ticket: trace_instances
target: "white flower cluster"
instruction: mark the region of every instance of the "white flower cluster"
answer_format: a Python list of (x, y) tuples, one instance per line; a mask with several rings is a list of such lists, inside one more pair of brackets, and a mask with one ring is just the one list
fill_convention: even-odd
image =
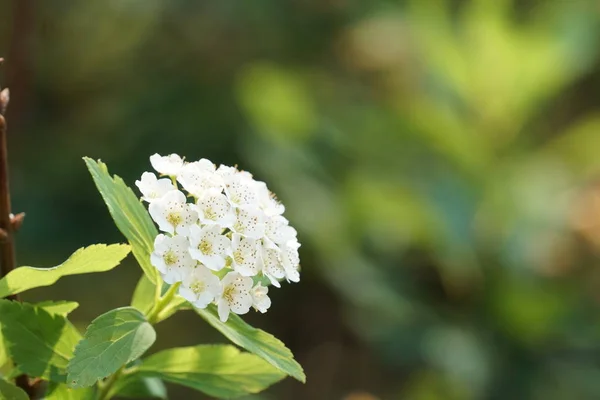
[(271, 301), (267, 294), (269, 289), (262, 285), (259, 278), (264, 275), (275, 287), (280, 287), (280, 280), (299, 282), (299, 244), (296, 237), (296, 231), (283, 216), (284, 208), (269, 190), (264, 182), (254, 180), (251, 174), (222, 164), (218, 168), (207, 159), (187, 163), (175, 153), (164, 157), (154, 153), (149, 159), (153, 167), (163, 177), (159, 178), (152, 172), (145, 172), (136, 184), (142, 194), (142, 200), (149, 202), (149, 213), (162, 232), (155, 239), (151, 261), (167, 284), (181, 282), (178, 293), (197, 308), (204, 308), (213, 302), (217, 304), (220, 319), (225, 323), (230, 312), (245, 314), (252, 307), (263, 313), (270, 307)]

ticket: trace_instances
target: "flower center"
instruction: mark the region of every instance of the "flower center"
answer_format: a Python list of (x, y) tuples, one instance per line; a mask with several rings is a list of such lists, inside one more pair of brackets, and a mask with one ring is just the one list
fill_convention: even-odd
[(227, 301), (227, 302), (232, 303), (234, 299), (234, 295), (235, 287), (233, 286), (228, 286), (224, 289), (223, 296)]
[(180, 212), (172, 212), (167, 215), (166, 220), (174, 227), (178, 225), (182, 222), (182, 217)]
[(238, 250), (233, 253), (233, 257), (236, 264), (240, 265), (244, 263), (245, 258), (242, 253), (242, 252)]
[(204, 218), (214, 221), (217, 219), (217, 213), (212, 208), (208, 207), (204, 210)]
[(204, 291), (206, 287), (205, 283), (202, 281), (196, 281), (190, 285), (190, 289), (196, 294), (200, 293)]
[(239, 218), (235, 223), (233, 227), (233, 231), (234, 230), (237, 232), (242, 233), (246, 230), (244, 224), (240, 222)]
[(166, 265), (169, 266), (174, 265), (178, 260), (178, 258), (174, 251), (170, 250), (169, 250), (163, 255), (163, 259)]
[(203, 254), (208, 255), (212, 254), (212, 247), (213, 249), (212, 243), (205, 239), (203, 239), (200, 243), (198, 247), (198, 248)]

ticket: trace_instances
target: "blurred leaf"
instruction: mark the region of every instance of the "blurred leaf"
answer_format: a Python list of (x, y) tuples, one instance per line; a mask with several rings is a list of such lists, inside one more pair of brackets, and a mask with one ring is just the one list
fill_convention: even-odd
[(52, 285), (59, 279), (64, 276), (107, 271), (117, 266), (121, 261), (130, 251), (130, 247), (122, 244), (116, 244), (110, 245), (98, 244), (82, 248), (73, 253), (64, 263), (56, 267), (48, 268), (19, 267), (12, 271), (0, 280), (0, 298), (19, 293), (33, 288)]
[(273, 139), (279, 139), (282, 135), (287, 139), (303, 140), (309, 137), (316, 126), (316, 117), (313, 103), (307, 88), (298, 75), (277, 66), (265, 63), (257, 63), (249, 66), (243, 71), (238, 81), (238, 96), (250, 119), (257, 127), (259, 133), (264, 134)]
[(0, 400), (29, 400), (29, 397), (26, 392), (11, 383), (4, 380), (0, 378)]
[(167, 389), (161, 379), (154, 377), (142, 377), (136, 374), (122, 376), (116, 383), (114, 387), (109, 394), (109, 397), (114, 396), (130, 398), (142, 398), (146, 399), (150, 398), (167, 400)]
[(257, 393), (284, 378), (285, 374), (279, 371), (257, 356), (247, 353), (243, 353), (231, 345), (199, 345), (194, 347), (188, 347), (165, 350), (151, 356), (139, 367), (139, 373), (145, 376), (159, 377), (167, 381), (190, 387), (217, 398), (231, 398), (250, 393)]
[(34, 377), (41, 377), (48, 380), (59, 382), (65, 382), (67, 364), (73, 353), (74, 348), (81, 336), (65, 317), (55, 314), (51, 314), (43, 309), (30, 304), (4, 300), (0, 300), (0, 319), (2, 332), (8, 347), (8, 351), (12, 359), (18, 366), (19, 370)]
[(280, 370), (300, 381), (305, 383), (306, 377), (300, 364), (295, 361), (292, 352), (279, 340), (269, 333), (253, 327), (244, 322), (240, 317), (232, 313), (226, 323), (220, 321), (215, 305), (211, 305), (205, 309), (195, 309), (195, 311), (207, 321), (211, 325), (235, 344), (261, 357)]
[(94, 396), (95, 390), (92, 388), (84, 388), (74, 389), (70, 388), (65, 384), (53, 382), (50, 382), (47, 392), (43, 400), (92, 400)]
[(145, 207), (134, 193), (118, 175), (111, 177), (105, 164), (99, 161), (98, 162), (86, 157), (84, 159), (98, 189), (104, 200), (117, 227), (128, 240), (132, 247), (132, 251), (142, 269), (152, 283), (158, 282), (156, 269), (150, 264), (150, 255), (152, 251), (154, 240), (158, 233)]
[(39, 302), (33, 305), (36, 307), (42, 308), (46, 311), (51, 314), (56, 314), (65, 317), (79, 306), (79, 303), (71, 301), (56, 301), (58, 302), (50, 301)]
[(73, 388), (90, 386), (118, 370), (122, 366), (140, 357), (154, 342), (156, 338), (156, 333), (143, 314), (137, 309), (130, 307), (124, 307), (112, 310), (96, 318), (88, 327), (82, 340), (78, 343), (73, 356), (68, 365), (68, 385)]

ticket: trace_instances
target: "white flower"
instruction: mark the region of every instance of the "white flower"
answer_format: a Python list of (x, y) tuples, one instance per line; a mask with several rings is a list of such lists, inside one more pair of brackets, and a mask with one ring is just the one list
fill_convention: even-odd
[(258, 196), (254, 182), (250, 176), (239, 172), (233, 175), (227, 176), (224, 178), (225, 192), (229, 200), (233, 206), (238, 207), (246, 205), (258, 206)]
[(260, 281), (251, 291), (252, 301), (252, 305), (254, 308), (264, 314), (271, 305), (271, 301), (267, 294), (268, 292), (268, 287), (263, 287)]
[(144, 172), (142, 175), (141, 180), (137, 180), (135, 183), (138, 188), (143, 195), (142, 200), (147, 202), (151, 202), (161, 197), (165, 194), (170, 191), (175, 190), (174, 186), (170, 179), (166, 178), (158, 179), (155, 174), (148, 172)]
[(255, 276), (261, 269), (260, 257), (258, 252), (260, 248), (256, 240), (249, 238), (243, 237), (238, 234), (233, 234), (232, 241), (232, 266), (234, 270), (244, 276)]
[(208, 269), (201, 265), (199, 265), (192, 269), (188, 269), (183, 276), (182, 283), (179, 289), (179, 294), (191, 303), (198, 308), (204, 308), (220, 295), (221, 291), (221, 285), (219, 279)]
[(244, 314), (248, 312), (253, 303), (253, 300), (250, 292), (253, 282), (251, 278), (242, 276), (236, 272), (230, 272), (221, 280), (222, 292), (217, 302), (218, 306), (218, 313), (221, 321), (226, 323), (230, 311), (231, 311), (237, 314)]
[(214, 189), (222, 190), (223, 183), (222, 179), (215, 171), (215, 167), (210, 160), (202, 159), (196, 162), (185, 164), (181, 170), (177, 178), (185, 190), (196, 197), (201, 197), (207, 190)]
[(270, 217), (266, 220), (265, 227), (265, 236), (273, 242), (277, 244), (284, 244), (291, 240), (295, 240), (297, 235), (296, 231), (293, 227), (289, 226), (288, 220), (284, 217), (280, 215), (275, 215)]
[(166, 283), (172, 284), (181, 280), (186, 269), (193, 268), (196, 263), (189, 254), (188, 250), (189, 244), (187, 240), (184, 236), (179, 236), (169, 237), (160, 233), (156, 238), (154, 244), (154, 250), (151, 256), (151, 262), (153, 266), (157, 268)]
[(198, 218), (196, 211), (191, 208), (192, 204), (187, 204), (185, 195), (180, 190), (174, 190), (167, 193), (162, 197), (150, 203), (149, 208), (149, 212), (152, 218), (158, 225), (160, 230), (171, 234), (176, 233), (183, 235), (189, 234), (189, 227), (197, 222)]
[(208, 191), (201, 197), (198, 200), (195, 208), (198, 213), (201, 222), (208, 225), (217, 224), (222, 227), (231, 227), (236, 219), (236, 215), (226, 197), (220, 190), (213, 189)]
[(232, 230), (237, 233), (252, 238), (259, 239), (265, 235), (264, 213), (260, 210), (252, 207), (243, 207), (241, 208), (236, 208), (236, 220), (232, 226)]
[(190, 237), (189, 235), (190, 247), (189, 252), (193, 258), (199, 261), (212, 270), (219, 271), (225, 266), (225, 258), (231, 250), (231, 240), (221, 234), (222, 229), (217, 225), (209, 225), (201, 228), (197, 225), (192, 225), (190, 229)]
[(278, 201), (273, 193), (269, 191), (266, 184), (261, 181), (255, 181), (255, 185), (258, 196), (258, 203), (260, 207), (265, 213), (268, 216), (281, 215), (285, 211), (285, 207)]
[(155, 154), (150, 157), (151, 164), (156, 171), (162, 174), (172, 176), (177, 176), (182, 167), (184, 163), (182, 159), (179, 155), (175, 154), (171, 154), (167, 156), (160, 156), (159, 154)]
[(276, 246), (271, 247), (262, 247), (262, 269), (263, 275), (267, 277), (273, 285), (279, 288), (280, 286), (279, 280), (280, 280), (286, 277), (286, 273), (282, 263), (281, 254), (281, 250)]
[(286, 280), (294, 282), (299, 282), (300, 278), (298, 269), (300, 260), (299, 259), (299, 254), (298, 249), (300, 245), (297, 241), (293, 240), (280, 247), (282, 252), (281, 254), (282, 262), (285, 272)]

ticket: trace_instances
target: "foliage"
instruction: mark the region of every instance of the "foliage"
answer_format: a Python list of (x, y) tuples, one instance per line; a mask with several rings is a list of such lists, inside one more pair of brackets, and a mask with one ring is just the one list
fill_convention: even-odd
[[(104, 164), (86, 158), (86, 163), (118, 227), (128, 240), (130, 245), (94, 245), (77, 251), (66, 261), (57, 267), (45, 269), (26, 267), (17, 268), (0, 280), (0, 298), (38, 287), (51, 285), (64, 276), (107, 271), (117, 266), (129, 252), (130, 246), (144, 273), (134, 291), (131, 306), (114, 309), (104, 313), (92, 321), (82, 336), (68, 319), (68, 314), (80, 305), (75, 302), (64, 301), (32, 303), (0, 300), (0, 347), (1, 363), (14, 366), (9, 378), (21, 373), (50, 382), (46, 399), (102, 400), (114, 397), (149, 397), (165, 399), (167, 395), (163, 380), (187, 386), (219, 398), (231, 398), (261, 391), (288, 375), (305, 382), (304, 373), (292, 354), (280, 341), (263, 331), (253, 328), (234, 315), (225, 326), (212, 311), (202, 315), (207, 321), (235, 343), (247, 349), (251, 353), (243, 353), (231, 346), (200, 346), (167, 350), (141, 359), (158, 338), (153, 325), (190, 306), (176, 294), (176, 285), (169, 287), (156, 286), (156, 275), (149, 261), (156, 231), (145, 209), (120, 177), (110, 177)], [(0, 394), (8, 399), (21, 399), (24, 393), (10, 382), (0, 379)]]

